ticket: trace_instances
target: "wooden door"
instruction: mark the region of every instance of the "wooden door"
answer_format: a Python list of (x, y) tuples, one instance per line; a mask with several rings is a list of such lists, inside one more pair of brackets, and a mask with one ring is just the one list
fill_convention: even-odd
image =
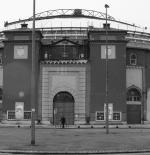
[(127, 123), (130, 124), (141, 124), (141, 105), (127, 105)]
[(53, 115), (54, 125), (58, 125), (62, 123), (60, 121), (62, 116), (64, 116), (66, 121), (66, 125), (73, 125), (74, 123), (74, 101), (73, 97), (70, 93), (66, 92), (61, 92), (57, 94), (56, 95), (54, 98), (53, 111)]

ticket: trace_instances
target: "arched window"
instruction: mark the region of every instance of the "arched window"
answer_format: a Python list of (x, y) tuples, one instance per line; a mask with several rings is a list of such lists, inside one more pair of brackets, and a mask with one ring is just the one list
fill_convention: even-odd
[(70, 93), (63, 91), (58, 93), (57, 93), (54, 98), (53, 100), (54, 104), (56, 102), (62, 102), (60, 103), (69, 102), (73, 102), (74, 104), (74, 99), (72, 95)]
[(130, 65), (136, 65), (137, 63), (137, 55), (133, 53), (131, 53), (130, 56)]
[(141, 101), (141, 93), (139, 92), (140, 91), (135, 88), (132, 88), (128, 90), (127, 95), (127, 101)]

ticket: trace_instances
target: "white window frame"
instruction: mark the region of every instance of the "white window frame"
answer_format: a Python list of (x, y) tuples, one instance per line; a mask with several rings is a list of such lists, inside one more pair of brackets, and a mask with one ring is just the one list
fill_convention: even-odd
[[(113, 118), (113, 121), (121, 121), (122, 119), (122, 112), (114, 111), (113, 114), (114, 115), (114, 113), (119, 113), (120, 115), (120, 120), (114, 120)], [(113, 116), (113, 117), (114, 117), (115, 116)]]
[[(96, 111), (95, 114), (95, 120), (98, 121), (105, 121), (105, 118), (104, 111)], [(97, 120), (97, 113), (103, 113), (104, 117), (104, 119), (102, 120)]]
[[(130, 65), (137, 65), (137, 55), (135, 53), (131, 53), (130, 56)], [(136, 58), (134, 59), (132, 59), (133, 54)], [(133, 61), (135, 62), (132, 62)]]
[[(96, 111), (95, 114), (95, 121), (98, 122), (104, 122), (106, 119), (105, 114), (104, 116), (104, 120), (97, 120), (97, 113), (103, 113), (104, 114), (104, 111)], [(113, 119), (108, 121), (117, 121), (117, 122), (122, 120), (122, 112), (114, 111), (113, 114), (114, 116), (114, 113), (119, 113), (120, 115), (120, 120), (115, 120)]]
[(14, 119), (10, 119), (8, 118), (9, 112), (14, 112), (14, 116), (15, 118), (15, 110), (7, 110), (7, 120), (16, 120), (14, 117)]
[[(16, 118), (12, 119), (8, 119), (9, 112), (14, 112), (14, 117), (15, 115), (15, 110), (7, 110), (7, 120), (11, 120), (9, 121), (14, 120), (18, 120)], [(31, 111), (24, 111), (24, 116), (26, 112), (30, 112), (31, 114)], [(22, 120), (32, 120), (30, 119), (25, 119), (25, 118)]]

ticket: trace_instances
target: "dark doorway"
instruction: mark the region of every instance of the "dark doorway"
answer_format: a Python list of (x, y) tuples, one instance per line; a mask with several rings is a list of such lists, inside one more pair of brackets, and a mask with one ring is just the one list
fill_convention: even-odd
[(55, 95), (53, 101), (53, 123), (54, 125), (58, 125), (62, 123), (60, 121), (62, 116), (65, 117), (66, 126), (67, 125), (73, 125), (74, 123), (74, 99), (72, 95), (68, 92), (67, 92), (63, 91), (65, 92), (60, 92)]
[(131, 103), (129, 104), (127, 104), (127, 123), (130, 124), (140, 124), (141, 122), (141, 94), (139, 90), (135, 88), (132, 88), (128, 90), (127, 95), (127, 102)]
[(127, 123), (130, 124), (141, 124), (141, 105), (127, 105)]

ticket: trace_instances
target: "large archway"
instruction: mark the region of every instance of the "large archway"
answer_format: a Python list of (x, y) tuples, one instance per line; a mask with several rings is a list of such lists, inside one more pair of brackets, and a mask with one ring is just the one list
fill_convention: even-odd
[(54, 96), (53, 103), (53, 123), (54, 125), (58, 125), (60, 124), (60, 120), (62, 116), (64, 116), (66, 120), (66, 124), (69, 125), (73, 125), (74, 123), (74, 99), (72, 95), (69, 92), (63, 91), (58, 93)]

